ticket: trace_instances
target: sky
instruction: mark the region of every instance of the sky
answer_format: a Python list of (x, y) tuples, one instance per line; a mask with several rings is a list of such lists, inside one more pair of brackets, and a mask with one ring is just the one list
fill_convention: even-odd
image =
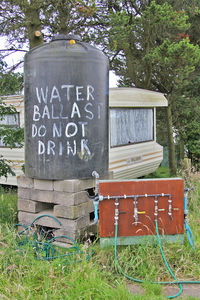
[[(23, 59), (23, 58), (25, 54), (24, 52), (17, 52), (8, 56), (7, 56), (5, 60), (8, 65), (11, 66), (15, 65), (19, 60)], [(113, 71), (110, 71), (109, 74), (109, 87), (117, 87), (117, 82), (118, 78)], [(6, 49), (6, 44), (4, 39), (2, 38), (0, 38), (0, 49)], [(23, 67), (17, 69), (18, 72), (23, 72)]]
[(109, 86), (110, 88), (115, 87), (117, 87), (118, 75), (117, 77), (113, 71), (110, 71), (109, 74)]

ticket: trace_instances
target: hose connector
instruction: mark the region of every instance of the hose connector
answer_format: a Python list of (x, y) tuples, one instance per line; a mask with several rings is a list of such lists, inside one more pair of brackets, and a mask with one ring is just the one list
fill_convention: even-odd
[(99, 191), (99, 175), (95, 170), (92, 172), (92, 176), (95, 177), (95, 195), (98, 195)]
[(138, 224), (138, 214), (137, 201), (138, 199), (136, 195), (134, 198), (134, 218), (135, 222), (134, 222), (137, 227)]
[(172, 219), (172, 200), (171, 197), (168, 201), (169, 205), (168, 212), (169, 217)]
[(154, 213), (155, 219), (157, 222), (158, 214), (158, 198), (156, 194), (155, 196), (155, 200), (154, 201), (155, 205), (155, 209)]
[(114, 216), (115, 221), (114, 225), (118, 225), (119, 215), (119, 201), (117, 197), (115, 200), (115, 218)]

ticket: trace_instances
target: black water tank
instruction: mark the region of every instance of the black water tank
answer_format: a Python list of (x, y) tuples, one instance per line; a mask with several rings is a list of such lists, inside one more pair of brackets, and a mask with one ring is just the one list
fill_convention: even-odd
[(32, 49), (25, 56), (24, 72), (25, 74), (25, 172), (28, 177), (43, 179), (59, 179), (90, 178), (93, 170), (95, 170), (102, 176), (106, 175), (108, 168), (108, 93), (109, 89), (108, 82), (108, 59), (101, 51), (90, 45), (81, 41), (79, 37), (71, 35), (69, 36), (58, 35), (51, 42)]

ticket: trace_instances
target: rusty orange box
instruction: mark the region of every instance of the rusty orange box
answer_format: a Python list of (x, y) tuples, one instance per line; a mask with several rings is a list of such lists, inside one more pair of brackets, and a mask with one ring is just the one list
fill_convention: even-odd
[(168, 239), (183, 242), (184, 226), (184, 181), (180, 178), (168, 178), (166, 179), (144, 179), (115, 181), (109, 180), (99, 182), (99, 194), (103, 199), (99, 204), (99, 232), (102, 246), (103, 244), (114, 244), (115, 226), (115, 200), (117, 197), (119, 202), (118, 239), (118, 244), (125, 244), (140, 243), (148, 237), (152, 237), (156, 235), (155, 218), (157, 218), (159, 231), (160, 234)]

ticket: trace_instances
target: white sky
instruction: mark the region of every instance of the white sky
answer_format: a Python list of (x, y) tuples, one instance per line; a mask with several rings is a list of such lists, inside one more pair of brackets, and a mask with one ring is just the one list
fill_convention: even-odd
[(118, 75), (117, 77), (113, 71), (110, 71), (109, 74), (109, 85), (110, 89), (112, 87), (117, 87)]
[[(25, 52), (17, 52), (13, 54), (11, 54), (5, 58), (6, 63), (10, 66), (12, 66), (16, 64), (19, 60), (23, 59)], [(117, 77), (113, 71), (110, 71), (109, 74), (109, 87), (116, 87), (117, 85), (118, 75)], [(0, 40), (0, 49), (6, 49), (6, 44), (5, 39), (1, 37)], [(23, 67), (17, 69), (18, 72), (23, 72)]]

